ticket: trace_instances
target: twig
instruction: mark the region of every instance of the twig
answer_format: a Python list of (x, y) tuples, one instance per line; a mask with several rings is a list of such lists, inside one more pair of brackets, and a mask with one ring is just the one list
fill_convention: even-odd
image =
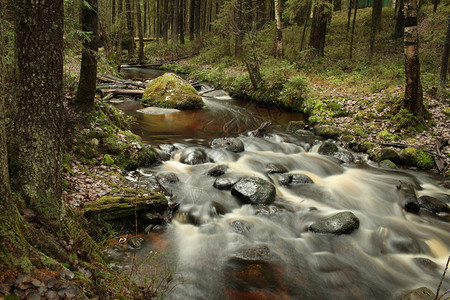
[[(443, 273), (438, 287), (437, 290), (435, 300), (441, 299), (439, 297), (438, 299), (439, 295), (440, 289), (446, 274), (449, 264), (450, 260), (450, 255), (447, 260), (447, 262)], [(448, 291), (447, 291), (441, 298), (445, 295)]]

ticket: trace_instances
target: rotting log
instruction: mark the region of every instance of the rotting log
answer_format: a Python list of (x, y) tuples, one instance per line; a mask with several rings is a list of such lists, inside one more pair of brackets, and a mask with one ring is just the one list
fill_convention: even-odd
[(137, 197), (133, 195), (129, 196), (105, 196), (100, 198), (99, 200), (85, 203), (85, 209), (84, 214), (89, 218), (98, 218), (106, 221), (121, 220), (125, 219), (146, 213), (164, 213), (169, 208), (168, 201), (164, 195), (159, 193), (149, 194), (151, 195)]
[(144, 90), (140, 90), (122, 89), (104, 89), (100, 91), (105, 95), (108, 94), (113, 94), (114, 96), (121, 95), (137, 97), (142, 97)]

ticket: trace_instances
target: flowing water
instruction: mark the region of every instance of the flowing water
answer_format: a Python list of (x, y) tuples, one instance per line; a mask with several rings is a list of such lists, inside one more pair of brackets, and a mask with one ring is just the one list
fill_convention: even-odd
[[(158, 115), (144, 115), (135, 111), (140, 108), (139, 102), (126, 102), (117, 106), (137, 118), (133, 131), (154, 147), (169, 143), (181, 150), (192, 147), (203, 149), (211, 162), (195, 165), (181, 164), (179, 152), (175, 151), (169, 160), (157, 166), (141, 170), (142, 182), (152, 182), (157, 175), (175, 173), (180, 181), (164, 183), (165, 189), (173, 195), (171, 201), (180, 203), (179, 212), (164, 232), (150, 233), (137, 254), (144, 258), (151, 250), (163, 251), (171, 257), (166, 262), (170, 267), (147, 262), (153, 271), (170, 273), (163, 287), (172, 292), (166, 296), (170, 299), (396, 299), (406, 291), (423, 286), (436, 290), (447, 259), (450, 254), (450, 221), (422, 212), (418, 215), (405, 212), (401, 204), (403, 199), (396, 187), (400, 181), (409, 183), (416, 188), (417, 194), (433, 196), (449, 203), (450, 191), (442, 186), (441, 178), (434, 175), (407, 169), (384, 169), (366, 160), (364, 156), (342, 150), (339, 158), (317, 154), (317, 150), (323, 140), (315, 136), (301, 136), (286, 132), (286, 124), (291, 120), (301, 119), (302, 115), (263, 108), (232, 98), (221, 92), (205, 93), (204, 101), (207, 107), (200, 111), (188, 111)], [(212, 186), (216, 178), (207, 175), (208, 170), (219, 164), (227, 166), (226, 176), (256, 176), (271, 182), (276, 188), (276, 199), (272, 205), (261, 207), (243, 205), (227, 190), (218, 190)], [(351, 211), (360, 219), (360, 228), (349, 234), (337, 235), (308, 232), (309, 224), (342, 211)], [(305, 174), (313, 180), (314, 184), (297, 184), (283, 185), (277, 175), (267, 173), (269, 164), (281, 165), (291, 174)], [(236, 153), (223, 149), (213, 149), (209, 146), (212, 139), (225, 136), (238, 137), (244, 142), (245, 151)], [(273, 121), (266, 138), (251, 137), (246, 134), (268, 120)], [(450, 288), (450, 279), (445, 279), (442, 292)]]

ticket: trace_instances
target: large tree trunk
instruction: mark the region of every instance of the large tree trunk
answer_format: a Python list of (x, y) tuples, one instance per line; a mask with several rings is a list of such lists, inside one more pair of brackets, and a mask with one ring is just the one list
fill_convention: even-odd
[(98, 4), (97, 0), (89, 0), (81, 3), (81, 14), (80, 21), (82, 26), (82, 30), (90, 37), (83, 41), (83, 45), (81, 65), (80, 76), (76, 99), (77, 105), (83, 112), (91, 111), (94, 107), (94, 103), (97, 69), (98, 36), (99, 27), (98, 16)]
[(137, 0), (136, 3), (136, 14), (137, 18), (138, 36), (139, 40), (138, 57), (138, 61), (141, 65), (143, 63), (144, 59), (144, 44), (143, 31), (142, 22), (141, 7), (140, 0)]
[(447, 82), (447, 76), (449, 59), (450, 45), (450, 16), (449, 14), (448, 21), (446, 37), (446, 40), (443, 53), (442, 56), (441, 62), (440, 79), (440, 89), (445, 90)]
[(420, 78), (420, 67), (418, 47), (419, 48), (418, 42), (419, 42), (417, 23), (417, 0), (406, 0), (404, 7), (405, 18), (404, 41), (405, 63), (406, 86), (405, 87), (405, 97), (403, 103), (403, 107), (415, 115), (420, 116), (424, 115), (423, 97), (423, 93)]
[(284, 55), (282, 36), (282, 26), (281, 13), (280, 0), (275, 0), (274, 3), (275, 10), (276, 30), (276, 57), (280, 59), (282, 59)]
[(235, 54), (236, 59), (241, 60), (242, 60), (243, 54), (242, 44), (244, 35), (243, 23), (242, 18), (242, 0), (238, 0), (236, 1), (235, 14)]
[(11, 143), (10, 173), (14, 175), (14, 188), (25, 201), (28, 206), (45, 219), (59, 220), (63, 211), (61, 199), (62, 193), (61, 155), (63, 126), (62, 80), (63, 76), (63, 0), (44, 1), (15, 0), (16, 8), (15, 37), (17, 65), (15, 76), (14, 108), (12, 120), (12, 131), (17, 139)]
[(330, 16), (331, 12), (328, 1), (326, 2), (319, 2), (315, 4), (313, 14), (313, 21), (312, 19), (310, 38), (309, 45), (314, 48), (314, 55), (317, 57), (323, 57), (324, 55), (325, 40), (327, 27), (327, 23)]

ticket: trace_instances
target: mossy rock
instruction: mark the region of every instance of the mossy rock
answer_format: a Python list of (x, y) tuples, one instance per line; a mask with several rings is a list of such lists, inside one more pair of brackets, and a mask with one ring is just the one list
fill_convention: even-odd
[(356, 149), (357, 151), (365, 153), (369, 152), (375, 148), (378, 147), (378, 144), (371, 142), (367, 140), (363, 140), (357, 145)]
[(166, 108), (187, 109), (198, 109), (203, 107), (204, 105), (202, 98), (190, 84), (179, 76), (172, 73), (166, 73), (166, 74), (150, 81), (146, 87), (141, 101), (146, 105)]
[(404, 149), (403, 149), (400, 154), (401, 155), (402, 163), (407, 165), (414, 166), (415, 166), (421, 169), (430, 169), (434, 167), (435, 165), (434, 158), (429, 154), (424, 151), (416, 149), (416, 148), (409, 147)]
[(381, 148), (377, 148), (372, 150), (371, 153), (371, 157), (374, 161), (379, 162), (386, 160), (389, 160), (393, 162), (400, 162), (401, 160), (399, 153), (395, 150), (396, 149), (383, 147)]
[(396, 169), (397, 167), (395, 163), (388, 159), (384, 160), (383, 160), (379, 163), (381, 167), (391, 169)]
[(318, 153), (324, 155), (332, 155), (338, 151), (338, 147), (334, 143), (330, 142), (326, 142), (322, 143), (318, 150)]
[(442, 112), (448, 117), (446, 118), (450, 118), (450, 107), (446, 107), (442, 109)]
[(105, 196), (96, 201), (88, 202), (85, 203), (85, 215), (90, 218), (98, 218), (105, 221), (120, 220), (127, 218), (134, 217), (135, 213), (140, 214), (148, 212), (164, 212), (168, 207), (168, 201), (163, 194), (156, 193), (150, 195), (141, 197), (131, 196)]
[(325, 125), (323, 126), (318, 126), (314, 128), (314, 130), (315, 134), (322, 137), (327, 138), (333, 139), (338, 137), (341, 133), (341, 132), (338, 128), (331, 126)]
[(287, 131), (290, 132), (294, 132), (298, 130), (303, 130), (305, 127), (305, 122), (303, 121), (290, 121), (287, 126)]
[(129, 150), (121, 152), (120, 154), (114, 156), (116, 160), (116, 164), (121, 168), (127, 170), (133, 170), (139, 167), (147, 167), (155, 164), (158, 160), (158, 154), (153, 148), (149, 147), (144, 147), (137, 151)]

